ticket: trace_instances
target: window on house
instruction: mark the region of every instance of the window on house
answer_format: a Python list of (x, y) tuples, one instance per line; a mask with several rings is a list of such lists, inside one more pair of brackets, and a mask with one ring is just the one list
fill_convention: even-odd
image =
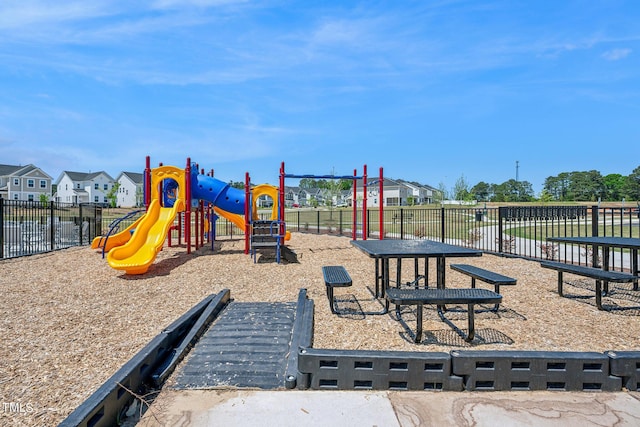
[(98, 190), (99, 188), (99, 184), (97, 183), (94, 184), (94, 189)]
[(105, 191), (108, 190), (108, 184), (104, 184), (103, 187), (103, 188)]
[(18, 200), (18, 195), (19, 194), (15, 193), (13, 198), (15, 199), (13, 200)]
[(35, 181), (32, 179), (28, 179), (27, 182), (27, 187), (30, 188), (34, 188), (35, 186)]
[(94, 202), (97, 203), (99, 202), (99, 198), (98, 196), (94, 196)]
[(68, 184), (65, 184), (65, 191), (68, 191)]
[(40, 180), (40, 188), (42, 189), (46, 189), (47, 187), (47, 181), (45, 180)]
[(33, 194), (29, 194), (28, 197), (28, 201), (33, 202), (34, 200), (34, 196)]
[(19, 186), (19, 180), (18, 178), (14, 178), (14, 186)]
[(104, 197), (103, 203), (104, 201), (104, 203), (108, 203), (108, 201), (107, 197)]
[(128, 197), (128, 188), (125, 193)]
[(81, 188), (80, 183), (77, 183), (76, 186), (77, 189), (80, 189)]

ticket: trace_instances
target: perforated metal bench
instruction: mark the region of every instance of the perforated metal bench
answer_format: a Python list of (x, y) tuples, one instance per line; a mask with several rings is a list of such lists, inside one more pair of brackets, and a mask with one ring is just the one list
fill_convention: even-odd
[[(471, 288), (476, 288), (476, 279), (486, 283), (494, 285), (494, 291), (499, 294), (501, 285), (516, 285), (517, 279), (512, 278), (495, 272), (471, 265), (463, 264), (451, 264), (450, 266), (452, 270), (462, 273), (471, 277)], [(495, 304), (494, 309), (495, 310), (499, 309), (499, 304)]]
[[(418, 289), (402, 289), (389, 287), (386, 291), (386, 306), (388, 311), (389, 303), (393, 303), (397, 305), (417, 305), (415, 343), (420, 342), (422, 338), (423, 326), (423, 308), (424, 304), (436, 305), (457, 304), (467, 304), (468, 308), (468, 332), (463, 338), (467, 341), (472, 341), (475, 336), (474, 309), (474, 304), (489, 303), (499, 304), (502, 300), (502, 296), (492, 291), (484, 289), (462, 289), (452, 288), (440, 289), (436, 288)], [(439, 313), (444, 321), (444, 316), (439, 309)]]
[(352, 284), (352, 280), (346, 269), (342, 266), (323, 266), (322, 268), (326, 289), (331, 311), (333, 314), (337, 313), (334, 295), (334, 287), (350, 287)]
[(551, 261), (543, 261), (540, 265), (544, 268), (552, 269), (558, 271), (558, 294), (563, 297), (563, 273), (568, 273), (595, 279), (596, 306), (599, 310), (603, 310), (602, 303), (602, 282), (628, 283), (638, 279), (638, 277), (631, 274), (618, 271), (609, 271), (598, 268)]

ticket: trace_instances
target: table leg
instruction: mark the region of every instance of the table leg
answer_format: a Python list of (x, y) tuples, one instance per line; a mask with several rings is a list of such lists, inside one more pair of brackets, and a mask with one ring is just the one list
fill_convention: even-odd
[(422, 337), (423, 329), (422, 331), (423, 324), (422, 326), (423, 320), (423, 304), (418, 304), (417, 307), (417, 311), (416, 315), (417, 321), (416, 331), (415, 342), (418, 343), (421, 341)]
[(389, 285), (389, 258), (384, 258), (382, 262), (383, 274), (382, 272), (383, 277), (382, 284), (381, 296), (384, 297), (386, 292), (386, 290)]
[[(632, 269), (632, 273), (634, 276), (638, 276), (638, 250), (636, 249), (632, 249), (631, 253), (632, 261), (631, 259)], [(638, 281), (637, 279), (633, 281), (633, 287), (634, 291), (638, 291)]]
[[(609, 247), (603, 247), (603, 262), (604, 264), (602, 268), (606, 271), (609, 271), (609, 267), (610, 253), (611, 248)], [(608, 281), (603, 281), (603, 286), (602, 293), (603, 295), (607, 295), (609, 291)], [(594, 260), (597, 256), (598, 246), (594, 246)]]
[(430, 258), (426, 257), (424, 259), (425, 264), (424, 267), (425, 268), (424, 272), (425, 288), (428, 288), (429, 281), (428, 264), (429, 259)]
[(465, 337), (465, 341), (469, 342), (473, 341), (473, 340), (475, 336), (474, 313), (474, 304), (468, 304), (468, 333), (466, 339)]
[(378, 298), (382, 296), (382, 294), (380, 288), (381, 280), (379, 263), (381, 262), (380, 258), (375, 258), (375, 297)]
[[(437, 265), (437, 289), (445, 289), (445, 257), (439, 257), (436, 259)], [(442, 305), (437, 306), (439, 311), (446, 311), (446, 306)]]

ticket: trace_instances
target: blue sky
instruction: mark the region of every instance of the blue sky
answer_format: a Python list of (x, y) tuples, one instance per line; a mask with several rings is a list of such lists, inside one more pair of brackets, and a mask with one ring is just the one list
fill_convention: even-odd
[(537, 195), (546, 178), (563, 172), (592, 170), (629, 175), (640, 163), (640, 2), (634, 0), (530, 1), (419, 1), (157, 0), (153, 1), (97, 0), (3, 0), (0, 4), (0, 160), (2, 164), (35, 164), (56, 179), (62, 171), (106, 171), (115, 178), (120, 171), (143, 171), (147, 154), (155, 164), (184, 166), (188, 157), (223, 181), (240, 181), (248, 171), (255, 183), (277, 183), (280, 162), (285, 161), (287, 173), (351, 175), (367, 164), (370, 176), (383, 166), (385, 176), (451, 188), (461, 176), (471, 187), (480, 181), (498, 184), (516, 177), (531, 182)]

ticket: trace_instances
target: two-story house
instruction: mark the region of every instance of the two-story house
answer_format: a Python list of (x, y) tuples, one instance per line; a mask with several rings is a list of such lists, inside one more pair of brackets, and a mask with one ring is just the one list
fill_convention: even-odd
[(418, 183), (405, 181), (403, 180), (398, 180), (398, 182), (404, 185), (409, 189), (410, 193), (408, 201), (410, 205), (416, 205), (429, 204), (433, 203), (433, 190), (431, 187), (422, 185)]
[(47, 174), (39, 168), (31, 164), (23, 166), (5, 165), (0, 165), (0, 197), (9, 200), (34, 201), (40, 201), (41, 197), (50, 200), (52, 192), (52, 177)]
[(116, 180), (119, 186), (117, 191), (116, 206), (121, 207), (142, 207), (144, 203), (144, 189), (143, 191), (144, 176), (142, 173), (128, 172), (121, 172)]
[(64, 171), (55, 182), (57, 189), (55, 196), (55, 201), (58, 202), (78, 204), (83, 203), (96, 203), (105, 205), (109, 204), (108, 195), (114, 185), (115, 181), (110, 175), (103, 171), (91, 173)]
[[(385, 178), (383, 182), (383, 194), (380, 198), (379, 191), (379, 180), (370, 178), (367, 182), (367, 207), (378, 207), (380, 202), (385, 206), (403, 206), (432, 203), (435, 190), (431, 187), (405, 181)], [(357, 180), (357, 188), (356, 199), (360, 206), (364, 197), (363, 190), (363, 179)], [(350, 204), (353, 199), (353, 190), (349, 197)]]

